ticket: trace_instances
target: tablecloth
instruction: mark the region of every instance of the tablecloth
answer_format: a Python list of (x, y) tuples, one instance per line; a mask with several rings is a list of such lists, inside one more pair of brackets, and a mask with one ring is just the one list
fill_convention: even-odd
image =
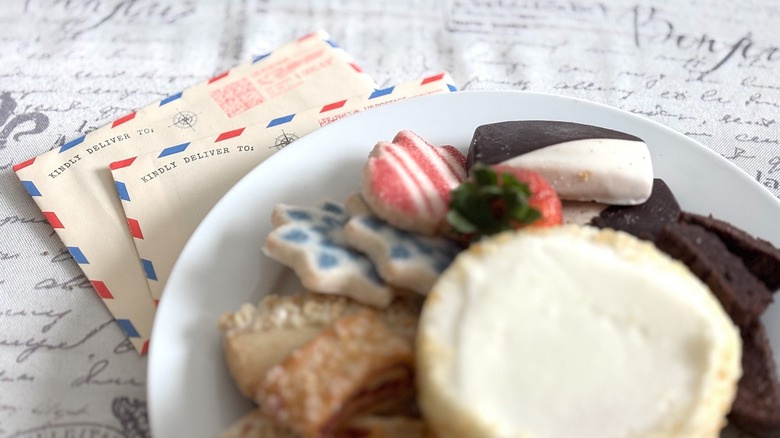
[(780, 74), (780, 42), (776, 30), (780, 9), (772, 0), (736, 2), (721, 0), (676, 1), (450, 0), (407, 0), (367, 2), (360, 0), (229, 0), (223, 1), (137, 0), (11, 0), (0, 9), (0, 437), (150, 436), (146, 405), (146, 358), (137, 354), (12, 171), (13, 165), (45, 152), (132, 111), (316, 29), (324, 29), (382, 86), (449, 70), (460, 90), (531, 90), (578, 97), (610, 105), (661, 123), (697, 140), (733, 162), (773, 194), (780, 197)]

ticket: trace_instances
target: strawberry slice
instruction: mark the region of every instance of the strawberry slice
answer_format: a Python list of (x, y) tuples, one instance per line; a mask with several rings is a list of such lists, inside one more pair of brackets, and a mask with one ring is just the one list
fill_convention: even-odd
[(531, 195), (529, 201), (529, 205), (540, 212), (541, 217), (532, 223), (531, 226), (544, 227), (560, 225), (563, 223), (561, 202), (556, 192), (550, 183), (538, 173), (532, 170), (514, 168), (510, 166), (502, 165), (494, 165), (491, 169), (500, 174), (505, 172), (514, 176), (519, 181), (528, 185)]
[(562, 221), (561, 202), (552, 186), (540, 175), (535, 171), (500, 165), (489, 167), (479, 163), (472, 166), (470, 178), (452, 191), (447, 219), (457, 239), (468, 241), (487, 235), (528, 226), (541, 227), (560, 225)]

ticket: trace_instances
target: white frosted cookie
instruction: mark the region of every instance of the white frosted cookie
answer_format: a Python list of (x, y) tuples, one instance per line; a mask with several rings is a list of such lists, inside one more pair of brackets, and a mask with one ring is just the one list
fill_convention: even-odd
[(453, 241), (442, 237), (426, 236), (399, 229), (372, 215), (357, 215), (349, 219), (344, 228), (344, 238), (348, 246), (367, 255), (376, 268), (381, 278), (390, 285), (411, 290), (424, 295), (428, 293), (440, 274), (446, 269), (460, 250), (459, 246)]
[[(223, 314), (218, 323), (227, 365), (236, 384), (243, 395), (250, 399), (254, 397), (258, 386), (268, 371), (291, 353), (314, 338), (324, 329), (340, 317), (368, 309), (368, 307), (348, 298), (314, 293), (302, 293), (288, 296), (268, 295), (258, 305), (244, 304), (237, 312)], [(397, 298), (388, 307), (377, 312), (381, 319), (398, 335), (410, 340), (414, 338), (419, 310), (419, 301), (411, 298)]]
[(417, 359), (419, 401), (425, 417), (438, 436), (457, 437), (612, 438), (625, 437), (717, 437), (729, 412), (740, 374), (741, 344), (738, 331), (705, 285), (679, 263), (667, 257), (650, 244), (620, 232), (575, 226), (509, 232), (481, 242), (460, 254), (435, 285), (425, 303), (418, 328)]
[(384, 307), (393, 299), (393, 293), (390, 287), (382, 281), (371, 261), (362, 254), (347, 247), (343, 237), (343, 227), (350, 216), (343, 206), (334, 202), (326, 201), (315, 207), (306, 207), (280, 204), (274, 207), (272, 214), (272, 223), (274, 228), (267, 236), (263, 250), (266, 255), (293, 269), (305, 287), (310, 290), (323, 293), (342, 295), (376, 307)]
[(365, 254), (371, 261), (384, 281), (393, 286), (425, 295), (441, 273), (450, 264), (461, 248), (453, 241), (440, 236), (427, 236), (400, 229), (375, 216), (360, 193), (352, 193), (346, 198), (345, 207), (351, 217), (344, 227), (343, 234), (347, 246)]

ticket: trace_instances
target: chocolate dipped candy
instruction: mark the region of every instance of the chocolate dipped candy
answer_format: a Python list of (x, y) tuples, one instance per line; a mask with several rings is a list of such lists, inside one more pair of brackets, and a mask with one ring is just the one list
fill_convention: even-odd
[(652, 186), (651, 196), (643, 204), (632, 206), (611, 206), (603, 210), (590, 221), (590, 225), (600, 228), (610, 228), (623, 231), (645, 240), (656, 241), (665, 225), (677, 223), (681, 211), (678, 203), (673, 193), (662, 179), (654, 179)]
[(643, 140), (630, 134), (599, 127), (569, 122), (532, 120), (501, 122), (479, 126), (475, 131), (468, 151), (467, 164), (469, 168), (478, 161), (487, 164), (502, 164), (519, 168), (535, 170), (550, 182), (562, 200), (591, 201), (614, 205), (636, 205), (645, 202), (652, 191), (653, 171), (649, 150)]

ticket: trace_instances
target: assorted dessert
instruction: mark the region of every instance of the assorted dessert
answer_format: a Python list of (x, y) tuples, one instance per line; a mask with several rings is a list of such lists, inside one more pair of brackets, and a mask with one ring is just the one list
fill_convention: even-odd
[(717, 437), (735, 395), (740, 369), (739, 332), (702, 281), (651, 245), (616, 231), (574, 226), (563, 226), (503, 234), (471, 245), (442, 276), (429, 294), (420, 319), (417, 341), (418, 401), (428, 423), (441, 437), (514, 437), (518, 436), (599, 438), (604, 437)]
[(219, 320), (227, 366), (240, 392), (258, 405), (224, 432), (221, 437), (629, 437), (717, 437), (728, 422), (758, 438), (780, 436), (780, 392), (772, 352), (760, 318), (780, 286), (780, 249), (716, 218), (681, 211), (669, 186), (654, 176), (647, 144), (633, 135), (598, 127), (558, 121), (511, 121), (479, 126), (465, 155), (453, 146), (433, 146), (411, 131), (400, 131), (391, 142), (379, 141), (368, 156), (359, 190), (341, 202), (325, 201), (315, 206), (276, 205), (263, 252), (294, 271), (303, 287), (299, 294), (272, 294)]

